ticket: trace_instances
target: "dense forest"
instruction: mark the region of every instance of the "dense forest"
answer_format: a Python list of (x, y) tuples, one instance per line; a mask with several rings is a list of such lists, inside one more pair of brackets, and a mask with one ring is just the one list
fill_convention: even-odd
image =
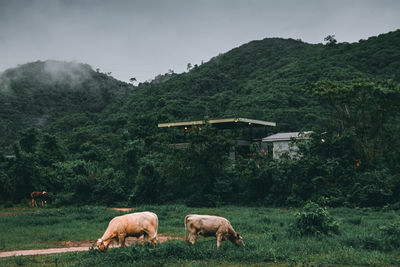
[(89, 65), (72, 62), (65, 62), (51, 61), (41, 62), (40, 61), (22, 65), (17, 68), (9, 69), (0, 75), (0, 145), (5, 149), (11, 145), (18, 137), (17, 133), (21, 130), (31, 127), (41, 127), (49, 122), (74, 113), (100, 113), (109, 103), (114, 103), (129, 95), (132, 90), (131, 86), (114, 79), (106, 74), (93, 71)]
[[(53, 204), (62, 205), (81, 203), (116, 204), (183, 202), (189, 205), (212, 206), (222, 204), (283, 205), (301, 205), (304, 201), (311, 200), (334, 206), (400, 206), (400, 30), (353, 43), (338, 43), (331, 35), (325, 44), (308, 44), (300, 40), (273, 38), (250, 42), (178, 74), (171, 71), (136, 86), (119, 81), (85, 64), (51, 61), (29, 63), (6, 71), (0, 75), (0, 200), (8, 203), (25, 201), (31, 190), (44, 190), (50, 192)], [(298, 144), (301, 156), (296, 159), (287, 157), (277, 161), (272, 159), (271, 153), (261, 153), (257, 144), (252, 145), (249, 151), (233, 160), (227, 156), (235, 145), (236, 131), (220, 131), (208, 125), (202, 128), (193, 127), (186, 131), (175, 129), (159, 129), (156, 124), (165, 122), (220, 118), (241, 117), (277, 122), (277, 126), (269, 129), (270, 133), (313, 130), (311, 138)], [(179, 139), (189, 143), (185, 149), (176, 149), (169, 145)]]

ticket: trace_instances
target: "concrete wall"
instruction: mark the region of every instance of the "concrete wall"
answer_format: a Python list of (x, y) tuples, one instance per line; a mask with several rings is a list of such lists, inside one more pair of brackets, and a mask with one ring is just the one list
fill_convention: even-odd
[(273, 158), (275, 159), (279, 159), (283, 154), (287, 154), (292, 158), (293, 158), (297, 155), (298, 149), (298, 147), (291, 141), (275, 141), (277, 142), (273, 142)]

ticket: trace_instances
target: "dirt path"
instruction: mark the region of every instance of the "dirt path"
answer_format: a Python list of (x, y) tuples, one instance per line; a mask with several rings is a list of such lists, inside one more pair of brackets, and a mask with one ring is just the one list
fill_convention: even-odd
[[(83, 251), (88, 251), (92, 245), (92, 243), (88, 241), (89, 242), (74, 242), (68, 241), (61, 244), (66, 247), (58, 248), (39, 249), (31, 250), (20, 250), (0, 252), (0, 258), (6, 257), (19, 256), (27, 256), (36, 255), (51, 254), (68, 252)], [(169, 240), (177, 239), (181, 239), (180, 237), (172, 236), (168, 236), (158, 235), (159, 244)], [(138, 239), (133, 237), (126, 238), (126, 245), (130, 246), (129, 245), (143, 241), (143, 238)], [(117, 247), (116, 241), (113, 241), (109, 248)]]
[(133, 210), (133, 208), (109, 208), (112, 210), (124, 212), (128, 212)]

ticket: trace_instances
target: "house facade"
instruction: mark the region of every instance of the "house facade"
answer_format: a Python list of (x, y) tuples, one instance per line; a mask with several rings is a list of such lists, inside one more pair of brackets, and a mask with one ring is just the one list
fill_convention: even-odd
[(272, 135), (266, 137), (262, 139), (262, 143), (273, 143), (273, 159), (277, 160), (281, 158), (282, 156), (287, 154), (291, 158), (295, 158), (298, 153), (298, 147), (293, 140), (298, 140), (307, 139), (311, 131), (306, 132), (295, 132), (279, 133)]

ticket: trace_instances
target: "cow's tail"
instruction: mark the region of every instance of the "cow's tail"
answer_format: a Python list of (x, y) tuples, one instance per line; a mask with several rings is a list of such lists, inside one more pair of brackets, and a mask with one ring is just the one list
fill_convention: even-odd
[(187, 235), (187, 221), (189, 216), (188, 214), (185, 218), (185, 223), (184, 221), (185, 225), (185, 233), (184, 240), (186, 244), (188, 244)]
[[(147, 234), (147, 238), (150, 238), (150, 240), (153, 244), (154, 247), (157, 247), (158, 241), (159, 243), (158, 236), (158, 217), (157, 215), (153, 213), (155, 216), (156, 224), (156, 228), (154, 233), (151, 237), (148, 232)], [(146, 238), (146, 233), (145, 236)], [(153, 220), (152, 222), (154, 222)]]
[(157, 239), (157, 243), (158, 241), (158, 216), (156, 216), (157, 225), (156, 228), (155, 236)]

